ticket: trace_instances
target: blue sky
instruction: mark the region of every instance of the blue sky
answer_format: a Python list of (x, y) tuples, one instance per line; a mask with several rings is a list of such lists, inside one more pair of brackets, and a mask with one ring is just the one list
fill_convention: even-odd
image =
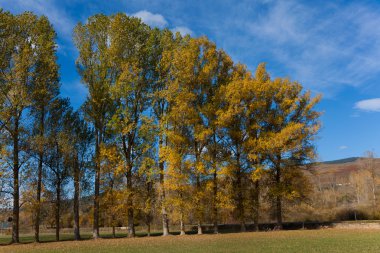
[(362, 156), (366, 150), (371, 150), (380, 155), (380, 1), (274, 1), (270, 0), (250, 1), (205, 0), (201, 1), (149, 1), (141, 0), (137, 1), (96, 0), (92, 1), (80, 0), (0, 0), (1, 7), (14, 13), (29, 11), (48, 16), (58, 34), (58, 52), (63, 96), (69, 96), (72, 103), (76, 108), (85, 100), (86, 92), (75, 69), (76, 50), (72, 42), (72, 29), (79, 20), (83, 22), (90, 16), (97, 13), (112, 14), (118, 12), (122, 12), (139, 17), (151, 26), (165, 27), (195, 36), (205, 35), (230, 54), (235, 61), (245, 63), (252, 71), (261, 62), (265, 62), (272, 77), (287, 76), (302, 83), (306, 88), (323, 95), (323, 100), (318, 106), (319, 110), (324, 112), (322, 119), (322, 128), (316, 142), (320, 160), (330, 160), (353, 156)]

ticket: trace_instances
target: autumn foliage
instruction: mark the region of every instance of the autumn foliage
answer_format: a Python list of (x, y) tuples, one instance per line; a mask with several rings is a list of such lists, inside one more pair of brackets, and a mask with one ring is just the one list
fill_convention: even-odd
[[(243, 232), (247, 223), (253, 222), (258, 230), (263, 202), (280, 229), (283, 221), (284, 203), (302, 201), (309, 192), (307, 179), (300, 170), (315, 157), (313, 142), (319, 128), (319, 113), (314, 109), (321, 97), (314, 97), (298, 83), (286, 78), (271, 78), (263, 63), (252, 72), (242, 63), (234, 63), (230, 56), (206, 37), (195, 38), (147, 26), (138, 19), (121, 13), (109, 16), (98, 14), (77, 25), (74, 31), (74, 41), (78, 51), (76, 65), (83, 84), (89, 92), (82, 106), (75, 111), (59, 93), (58, 67), (56, 63), (55, 34), (45, 17), (38, 17), (31, 13), (16, 15), (1, 11), (0, 36), (1, 56), (0, 89), (0, 116), (1, 180), (9, 182), (3, 192), (12, 190), (10, 199), (3, 201), (13, 208), (13, 241), (18, 242), (20, 199), (27, 203), (24, 208), (34, 218), (35, 240), (39, 240), (39, 225), (47, 222), (48, 216), (42, 211), (54, 202), (56, 235), (58, 241), (63, 208), (71, 208), (69, 203), (73, 202), (73, 217), (76, 239), (80, 239), (79, 224), (93, 225), (93, 238), (99, 237), (99, 227), (103, 226), (115, 227), (126, 226), (129, 237), (135, 237), (135, 225), (146, 225), (149, 234), (152, 224), (162, 223), (163, 235), (169, 234), (169, 224), (177, 226), (182, 234), (186, 233), (186, 224), (195, 225), (201, 235), (205, 224), (211, 224), (216, 234), (221, 222), (239, 223)], [(92, 199), (91, 208), (79, 208), (84, 199)]]

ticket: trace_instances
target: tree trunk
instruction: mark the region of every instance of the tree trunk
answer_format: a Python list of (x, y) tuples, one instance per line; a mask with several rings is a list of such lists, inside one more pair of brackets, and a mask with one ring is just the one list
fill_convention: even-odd
[[(200, 204), (199, 199), (196, 204), (197, 218), (197, 234), (199, 235), (203, 234), (202, 227), (201, 216), (202, 216), (200, 207), (201, 203)], [(201, 189), (200, 182), (200, 177), (198, 171), (197, 173), (196, 182), (197, 194), (199, 194)]]
[(116, 226), (112, 225), (112, 237), (115, 238), (116, 236), (115, 231), (115, 227)]
[(59, 178), (57, 183), (56, 190), (56, 207), (55, 214), (56, 232), (56, 241), (59, 241), (60, 239), (60, 211), (61, 193), (61, 183)]
[(150, 222), (148, 222), (147, 227), (147, 236), (150, 237), (151, 233), (151, 226)]
[(277, 196), (276, 199), (276, 211), (277, 227), (278, 229), (282, 229), (282, 201), (281, 196)]
[(151, 229), (152, 215), (152, 211), (151, 209), (153, 205), (153, 197), (154, 199), (153, 192), (153, 183), (152, 181), (148, 181), (146, 187), (147, 185), (147, 195), (149, 203), (150, 208), (146, 214), (147, 233), (148, 236), (150, 236)]
[[(39, 234), (40, 220), (41, 200), (42, 179), (43, 160), (44, 152), (44, 148), (43, 146), (41, 151), (41, 148), (38, 153), (39, 160), (38, 161), (38, 170), (37, 175), (38, 173), (37, 186), (37, 194), (36, 199), (37, 201), (35, 219), (35, 242), (39, 242)], [(41, 138), (42, 140), (44, 136), (44, 119), (45, 113), (44, 108), (42, 108), (41, 113), (39, 129), (40, 133), (39, 134)]]
[(101, 137), (99, 133), (99, 130), (96, 130), (95, 133), (96, 142), (95, 145), (95, 182), (94, 203), (93, 224), (93, 238), (96, 239), (100, 237), (99, 234), (99, 195), (100, 175), (99, 158), (99, 154), (100, 150), (99, 149)]
[(132, 142), (132, 138), (129, 134), (128, 139), (128, 145), (127, 142), (125, 134), (124, 136), (123, 134), (122, 139), (123, 150), (126, 162), (126, 169), (127, 189), (128, 193), (127, 198), (127, 206), (128, 228), (128, 238), (135, 237), (134, 219), (133, 200), (133, 190), (132, 173), (132, 169), (133, 169), (131, 153)]
[(19, 124), (18, 119), (16, 119), (13, 140), (13, 195), (13, 208), (12, 229), (12, 242), (15, 243), (19, 243), (19, 132)]
[(237, 208), (239, 223), (240, 221), (241, 232), (245, 232), (246, 231), (245, 220), (244, 201), (244, 197), (243, 193), (241, 169), (240, 158), (240, 154), (238, 153), (236, 157), (237, 161), (236, 181), (237, 201)]
[[(281, 193), (277, 193), (276, 200), (276, 211), (277, 229), (282, 229), (282, 200)], [(279, 162), (278, 163), (276, 166), (276, 183), (277, 187), (280, 187), (281, 181), (281, 170)]]
[(128, 226), (128, 238), (135, 237), (134, 219), (133, 200), (133, 195), (132, 190), (133, 192), (132, 179), (132, 168), (130, 164), (129, 163), (127, 170), (127, 187), (128, 193), (127, 202), (127, 206)]
[[(203, 234), (202, 227), (202, 202), (200, 198), (201, 192), (200, 172), (195, 167), (196, 178), (196, 196), (197, 194), (196, 200), (196, 204), (195, 202), (196, 208), (197, 228), (197, 234), (199, 235)], [(198, 146), (196, 142), (194, 147), (196, 159), (195, 162), (195, 166), (199, 163), (200, 157), (198, 150)]]
[(217, 181), (217, 169), (214, 161), (213, 183), (213, 217), (214, 233), (217, 234), (218, 232), (218, 214), (217, 197), (218, 186)]
[(42, 175), (43, 157), (43, 153), (39, 151), (38, 173), (37, 186), (37, 197), (36, 195), (37, 202), (36, 206), (35, 225), (35, 242), (39, 242), (39, 233), (40, 219), (41, 199), (42, 179)]
[(183, 212), (181, 212), (180, 219), (180, 235), (184, 235), (186, 234), (185, 232), (185, 228), (183, 218), (184, 214), (183, 216)]
[(79, 240), (81, 239), (80, 237), (79, 210), (80, 187), (80, 182), (79, 184), (80, 178), (79, 163), (77, 154), (76, 156), (75, 154), (74, 169), (74, 238), (75, 240)]
[[(169, 235), (169, 224), (168, 217), (165, 204), (165, 188), (164, 184), (165, 176), (164, 165), (164, 161), (160, 161), (159, 163), (160, 175), (160, 187), (161, 189), (160, 200), (162, 211), (161, 209), (162, 214), (163, 234), (163, 236), (165, 236)], [(161, 148), (163, 144), (162, 136), (160, 136), (159, 143), (159, 148)]]
[(256, 180), (254, 183), (253, 196), (253, 213), (254, 227), (254, 231), (259, 231), (259, 216), (260, 202), (259, 198), (260, 190), (260, 184), (259, 180)]

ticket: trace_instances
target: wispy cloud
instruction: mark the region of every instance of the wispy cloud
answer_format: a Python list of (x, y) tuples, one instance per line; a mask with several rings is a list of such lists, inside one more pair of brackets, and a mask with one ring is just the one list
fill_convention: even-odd
[[(142, 10), (132, 14), (130, 15), (139, 18), (145, 23), (152, 27), (164, 28), (165, 27), (171, 26), (164, 16), (158, 13), (153, 13), (149, 11), (145, 10)], [(175, 33), (178, 32), (183, 36), (187, 35), (194, 35), (194, 32), (189, 28), (185, 26), (176, 26), (170, 30)]]
[(62, 39), (71, 41), (73, 29), (76, 23), (73, 18), (64, 11), (64, 8), (60, 8), (58, 1), (50, 1), (38, 0), (32, 1), (16, 0), (12, 0), (12, 4), (9, 4), (10, 1), (0, 0), (0, 4), (15, 13), (20, 13), (26, 11), (32, 11), (39, 15), (46, 15), (55, 28)]
[[(299, 81), (310, 89), (326, 93), (325, 97), (338, 91), (345, 86), (361, 87), (371, 85), (372, 81), (380, 77), (380, 29), (380, 12), (369, 4), (351, 3), (340, 5), (329, 1), (323, 4), (317, 4), (311, 1), (266, 1), (258, 7), (252, 7), (251, 19), (241, 10), (242, 15), (236, 15), (233, 20), (227, 21), (238, 29), (242, 27), (241, 34), (232, 37), (227, 35), (233, 27), (227, 29), (221, 25), (220, 32), (225, 39), (228, 47), (239, 47), (243, 50), (250, 50), (252, 57), (240, 54), (238, 50), (235, 54), (240, 60), (247, 63), (259, 60), (269, 61), (268, 68), (274, 67), (277, 75), (287, 75)], [(239, 41), (238, 46), (235, 41)]]
[(343, 150), (348, 149), (348, 146), (344, 145), (340, 146), (339, 145), (339, 150)]
[(142, 21), (150, 26), (154, 27), (163, 28), (168, 24), (167, 20), (160, 14), (155, 14), (150, 12), (146, 10), (142, 10), (140, 11), (130, 15), (141, 19)]
[(188, 27), (182, 26), (176, 26), (178, 27), (173, 27), (175, 28), (171, 29), (173, 33), (179, 32), (182, 36), (188, 35), (192, 35), (190, 36), (194, 35), (194, 32), (190, 29)]
[(357, 109), (365, 111), (380, 112), (380, 98), (375, 98), (373, 99), (362, 100), (357, 102), (356, 101), (354, 108)]

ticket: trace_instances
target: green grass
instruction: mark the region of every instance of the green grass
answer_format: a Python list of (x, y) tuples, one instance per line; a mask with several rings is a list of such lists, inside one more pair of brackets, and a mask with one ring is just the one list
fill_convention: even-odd
[(17, 245), (4, 246), (0, 247), (0, 252), (24, 252), (108, 252), (145, 252), (154, 253), (165, 252), (169, 253), (188, 252), (283, 252), (300, 252), (304, 253), (323, 252), (342, 252), (346, 253), (361, 252), (380, 252), (380, 230), (351, 230), (325, 229), (323, 230), (308, 230), (265, 232), (253, 233), (255, 232), (211, 235), (196, 235), (159, 237), (148, 237), (130, 239), (126, 238), (111, 239), (88, 240), (77, 242), (73, 241), (44, 243), (39, 244), (33, 243)]
[[(52, 233), (46, 234), (42, 233), (41, 232), (40, 237), (41, 242), (54, 242), (55, 240), (55, 234), (50, 234)], [(25, 235), (21, 235), (20, 238), (20, 243), (29, 243), (34, 242), (34, 235), (32, 234), (29, 234)], [(63, 241), (67, 241), (75, 239), (72, 233), (71, 234), (61, 233), (60, 236), (60, 240)], [(0, 236), (0, 244), (9, 244), (11, 240), (11, 236), (7, 236)], [(90, 239), (92, 235), (90, 234), (82, 234), (82, 239)], [(123, 234), (117, 234), (118, 237), (124, 237), (127, 235)], [(112, 236), (107, 234), (108, 235), (102, 235), (107, 238)]]
[[(40, 233), (40, 241), (44, 243), (47, 242), (55, 242), (55, 234), (51, 233)], [(34, 234), (23, 234), (25, 235), (20, 235), (20, 242), (21, 244), (26, 243), (30, 243), (34, 242)], [(60, 236), (60, 241), (70, 241), (74, 240), (74, 236), (73, 233), (61, 233)], [(10, 243), (11, 241), (11, 235), (0, 235), (0, 245), (5, 245)], [(83, 240), (87, 240), (92, 238), (92, 234), (90, 233), (81, 233), (81, 239)], [(116, 232), (115, 234), (116, 238), (122, 238), (127, 237), (127, 233), (125, 232)], [(101, 237), (105, 239), (109, 239), (113, 237), (111, 233), (100, 233)], [(146, 236), (146, 233), (142, 232), (136, 232), (136, 237), (141, 237)], [(151, 235), (154, 236), (161, 235), (161, 232), (152, 232)]]

